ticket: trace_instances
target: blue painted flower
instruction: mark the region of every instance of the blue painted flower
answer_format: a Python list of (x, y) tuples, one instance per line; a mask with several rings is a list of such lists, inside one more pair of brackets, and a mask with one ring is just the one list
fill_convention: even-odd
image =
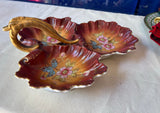
[(43, 72), (47, 72), (48, 73), (47, 77), (51, 77), (51, 76), (55, 75), (55, 70), (54, 72), (53, 68), (56, 68), (58, 64), (56, 60), (54, 58), (51, 63), (51, 66), (47, 67), (45, 67), (41, 70), (43, 70)]
[(48, 73), (47, 77), (50, 77), (54, 75), (55, 73), (55, 72), (52, 67), (46, 67), (42, 69), (43, 71)]
[(52, 66), (52, 68), (56, 68), (58, 64), (56, 60), (54, 59), (53, 59), (51, 64)]
[(91, 44), (94, 50), (95, 49), (102, 49), (102, 47), (98, 45), (97, 44), (97, 43), (91, 40)]

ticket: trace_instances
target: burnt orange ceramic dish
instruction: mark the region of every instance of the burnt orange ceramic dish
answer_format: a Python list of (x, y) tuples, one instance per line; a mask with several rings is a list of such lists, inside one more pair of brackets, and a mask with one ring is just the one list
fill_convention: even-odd
[(66, 91), (75, 88), (77, 88), (89, 86), (94, 82), (94, 78), (99, 76), (103, 74), (107, 71), (107, 67), (103, 64), (98, 61), (100, 55), (95, 52), (87, 50), (86, 48), (74, 45), (68, 45), (62, 46), (58, 45), (55, 45), (51, 46), (44, 46), (40, 49), (37, 49), (31, 52), (19, 62), (20, 66), (20, 70), (15, 75), (21, 78), (29, 79), (29, 82), (30, 86), (37, 88), (44, 87), (48, 87), (56, 91)]
[(102, 55), (103, 56), (107, 56), (113, 54), (124, 54), (131, 50), (135, 49), (135, 43), (139, 41), (138, 40), (134, 35), (133, 37), (132, 32), (129, 28), (123, 27), (122, 27), (115, 22), (106, 22), (102, 20), (98, 20), (94, 22), (92, 21), (87, 22), (89, 23), (84, 23), (77, 25), (77, 34), (79, 34), (84, 41), (84, 46), (89, 49), (89, 50), (94, 51)]
[[(21, 78), (28, 79), (31, 87), (40, 88), (42, 87), (51, 89), (53, 91), (67, 91), (76, 88), (80, 88), (90, 86), (94, 82), (94, 78), (102, 75), (106, 73), (108, 67), (98, 61), (103, 58), (112, 54), (124, 54), (130, 51), (135, 49), (135, 44), (139, 40), (134, 36), (132, 35), (132, 31), (128, 28), (122, 27), (115, 22), (106, 22), (102, 20), (98, 20), (94, 22), (90, 21), (87, 23), (77, 24), (71, 21), (71, 18), (67, 17), (61, 19), (52, 17), (49, 17), (43, 20), (42, 19), (27, 17), (17, 17), (10, 20), (9, 24), (2, 29), (10, 32), (10, 39), (13, 45), (19, 49), (26, 52), (30, 52), (27, 56), (23, 58), (19, 61), (20, 67), (19, 71), (16, 72), (16, 76)], [(17, 34), (21, 36), (20, 40), (18, 39)]]
[[(27, 46), (31, 46), (38, 42), (41, 42), (46, 45), (51, 45), (59, 43), (61, 41), (59, 41), (54, 38), (47, 35), (42, 31), (40, 29), (34, 28), (24, 28), (23, 30), (19, 32), (19, 34), (21, 37), (20, 41), (22, 41), (20, 42)], [(80, 37), (76, 34), (75, 33), (76, 23), (72, 22), (70, 17), (61, 18), (49, 17), (43, 20), (44, 21), (48, 23), (53, 26), (53, 27), (57, 32), (60, 35), (66, 39), (70, 40), (79, 38)]]

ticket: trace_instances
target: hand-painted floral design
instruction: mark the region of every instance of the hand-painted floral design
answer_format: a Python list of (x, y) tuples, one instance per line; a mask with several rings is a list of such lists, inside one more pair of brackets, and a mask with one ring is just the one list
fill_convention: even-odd
[(99, 44), (92, 40), (91, 39), (91, 44), (93, 49), (102, 49), (102, 47), (106, 49), (106, 50), (110, 50), (115, 48), (116, 47), (112, 44), (117, 43), (113, 41), (111, 42), (106, 41), (106, 43), (99, 43)]
[(47, 72), (47, 74), (48, 72), (47, 77), (50, 77), (54, 75), (55, 74), (55, 70), (54, 72), (53, 67), (49, 67), (51, 66), (47, 67), (46, 67), (42, 69), (44, 71), (42, 72)]
[(49, 37), (46, 37), (47, 42), (53, 44), (57, 44), (59, 41), (54, 38), (47, 36)]
[(41, 79), (46, 79), (46, 77), (51, 77), (51, 76), (55, 75), (55, 71), (54, 68), (56, 68), (58, 64), (56, 60), (54, 58), (51, 63), (51, 65), (44, 67), (42, 69), (43, 72), (47, 72), (47, 75), (45, 76), (46, 75), (42, 75)]
[[(58, 67), (58, 72), (56, 74), (55, 80), (56, 79), (60, 81), (64, 81), (68, 78), (67, 77), (71, 76), (72, 77), (76, 77), (79, 73), (76, 72), (80, 69), (78, 68), (74, 68), (73, 70), (74, 65), (75, 67), (75, 62), (72, 62), (68, 59), (66, 59), (66, 62), (64, 67), (60, 67), (60, 70)], [(65, 57), (66, 57), (65, 53), (61, 53), (59, 56), (60, 61), (64, 61)]]
[(61, 76), (61, 78), (66, 78), (67, 76), (72, 74), (72, 67), (63, 67), (59, 70), (61, 71), (56, 72), (58, 73), (56, 74)]
[(98, 60), (100, 56), (101, 55), (86, 49), (86, 48), (75, 45), (68, 45), (62, 46), (58, 45), (55, 45), (51, 46), (44, 46), (31, 52), (19, 62), (21, 66), (20, 70), (16, 73), (16, 76), (23, 78), (29, 79), (29, 82), (30, 86), (37, 88), (44, 87), (49, 87), (53, 89), (54, 90), (60, 90), (62, 91), (71, 89), (76, 87), (84, 86), (84, 87), (89, 85), (93, 83), (96, 76), (97, 78), (99, 74), (103, 74), (107, 69), (107, 68), (104, 64), (99, 62)]
[(31, 46), (34, 45), (34, 43), (33, 45), (31, 41), (23, 40), (22, 43), (23, 44), (27, 46)]
[(94, 50), (95, 49), (102, 49), (102, 47), (95, 42), (96, 41), (91, 40), (91, 44)]
[(97, 37), (96, 40), (99, 42), (96, 42), (92, 40), (91, 39), (91, 44), (93, 49), (98, 49), (102, 50), (102, 47), (106, 49), (107, 50), (111, 50), (115, 48), (116, 47), (112, 44), (118, 43), (117, 42), (113, 40), (109, 40), (109, 38), (105, 37), (103, 34), (103, 32), (99, 32), (101, 33), (97, 33), (93, 35)]
[(61, 58), (65, 58), (66, 56), (66, 55), (63, 51), (60, 55)]
[(128, 28), (127, 27), (123, 27), (119, 25), (115, 22), (107, 22), (103, 20), (99, 20), (95, 21), (90, 21), (87, 23), (82, 23), (77, 25), (76, 29), (76, 33), (79, 34), (84, 41), (83, 45), (88, 49), (96, 52), (102, 55), (103, 56), (107, 56), (112, 54), (112, 53), (116, 54), (121, 53), (126, 53), (130, 50), (134, 50), (135, 48), (135, 43), (139, 41), (138, 40), (135, 36), (132, 35), (132, 31)]
[[(56, 59), (53, 59), (51, 63), (52, 64), (47, 65), (47, 66), (42, 68), (42, 71), (46, 73), (47, 74), (42, 74), (41, 79), (45, 80), (47, 77), (52, 77), (60, 81), (65, 81), (65, 80), (69, 75), (73, 77), (75, 77), (75, 76), (80, 73), (78, 73), (76, 72), (80, 69), (77, 68), (73, 70), (73, 68), (75, 65), (75, 63), (70, 61), (68, 58), (67, 60), (64, 67), (57, 67), (58, 65), (58, 63)], [(66, 56), (67, 55), (63, 52), (59, 55), (58, 59), (59, 57), (60, 61), (64, 61), (64, 59)], [(84, 74), (81, 75), (85, 76)], [(56, 71), (58, 72), (55, 72)]]
[(115, 46), (111, 43), (107, 43), (102, 46), (107, 50), (110, 50), (115, 48)]
[(108, 43), (108, 39), (102, 35), (98, 37), (97, 36), (97, 41), (99, 41), (99, 42), (104, 44)]
[(96, 34), (94, 35), (98, 37), (95, 39), (99, 42), (98, 43), (92, 40), (91, 39), (91, 44), (93, 49), (100, 49), (101, 51), (102, 47), (106, 49), (106, 50), (110, 50), (115, 48), (116, 47), (112, 44), (118, 43), (116, 41), (112, 40), (110, 42), (109, 38), (104, 37), (103, 34), (104, 33), (98, 33), (100, 34)]

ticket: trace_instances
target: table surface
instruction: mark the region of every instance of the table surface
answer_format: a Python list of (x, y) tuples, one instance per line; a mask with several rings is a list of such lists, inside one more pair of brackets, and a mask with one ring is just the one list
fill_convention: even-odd
[(19, 68), (18, 61), (27, 54), (15, 48), (11, 43), (9, 37), (9, 33), (7, 32), (0, 31), (1, 36), (0, 39), (0, 113), (160, 113), (160, 47), (153, 42), (149, 37), (148, 29), (145, 25), (143, 19), (145, 18), (142, 16), (138, 16), (114, 13), (103, 12), (90, 10), (63, 7), (48, 5), (29, 3), (10, 1), (0, 1), (0, 28), (8, 24), (9, 20), (14, 17), (21, 16), (37, 17), (43, 19), (49, 16), (53, 16), (59, 18), (67, 17), (71, 17), (73, 22), (79, 23), (86, 22), (93, 20), (93, 21), (101, 19), (107, 21), (116, 21), (119, 25), (130, 28), (135, 36), (140, 39), (136, 46), (136, 50), (125, 55), (114, 55), (104, 60), (103, 59), (103, 63), (108, 66), (107, 74), (101, 77), (96, 79), (94, 84), (90, 87), (82, 89), (76, 89), (67, 93), (56, 93), (47, 91), (43, 89), (38, 89), (30, 88), (27, 81), (22, 79), (17, 78), (14, 74)]

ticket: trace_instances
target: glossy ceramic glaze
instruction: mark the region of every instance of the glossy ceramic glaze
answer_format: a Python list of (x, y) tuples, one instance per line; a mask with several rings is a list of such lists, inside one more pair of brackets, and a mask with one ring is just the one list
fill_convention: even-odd
[[(33, 45), (38, 42), (43, 42), (43, 44), (47, 45), (51, 45), (59, 43), (59, 41), (54, 38), (47, 35), (42, 31), (38, 29), (34, 28), (24, 28), (23, 30), (19, 32), (19, 34), (21, 37), (21, 39), (20, 39), (23, 44), (29, 46)], [(79, 36), (75, 34), (75, 31), (76, 23), (72, 22), (70, 17), (61, 18), (49, 17), (43, 20), (44, 21), (48, 23), (53, 26), (53, 27), (57, 32), (60, 35), (66, 39), (70, 40), (79, 38)]]
[[(128, 28), (122, 27), (115, 22), (106, 22), (102, 20), (98, 20), (94, 22), (90, 21), (87, 23), (78, 24), (71, 22), (71, 18), (67, 17), (60, 19), (53, 17), (49, 17), (43, 20), (37, 18), (25, 17), (18, 17), (12, 19), (7, 26), (2, 29), (10, 32), (10, 38), (13, 45), (23, 51), (30, 52), (28, 55), (19, 61), (20, 67), (19, 71), (15, 73), (17, 77), (28, 79), (31, 87), (40, 88), (42, 87), (51, 89), (53, 91), (67, 91), (71, 89), (84, 87), (91, 86), (94, 81), (94, 78), (102, 75), (106, 73), (108, 67), (103, 64), (99, 62), (99, 59), (105, 58), (110, 55), (115, 54), (124, 54), (134, 49), (135, 49), (135, 44), (139, 40), (134, 36), (132, 35), (132, 31)], [(17, 36), (18, 32), (21, 37), (19, 42)], [(18, 22), (20, 24), (15, 24)]]
[(129, 28), (123, 27), (122, 27), (115, 22), (106, 22), (102, 20), (98, 20), (94, 22), (92, 21), (87, 22), (89, 23), (84, 23), (77, 25), (77, 35), (78, 33), (85, 42), (84, 41), (84, 45), (85, 47), (92, 51), (94, 51), (102, 55), (109, 55), (114, 53), (117, 54), (121, 54), (126, 53), (131, 50), (135, 49), (135, 44), (138, 40), (134, 35), (133, 37), (132, 32)]
[(47, 87), (47, 86), (53, 89), (54, 90), (58, 90), (62, 91), (71, 89), (84, 86), (82, 87), (88, 86), (93, 83), (95, 77), (101, 75), (105, 72), (107, 71), (107, 67), (103, 64), (98, 61), (100, 55), (92, 51), (87, 50), (86, 48), (74, 45), (67, 45), (65, 46), (56, 45), (52, 46), (44, 46), (40, 49), (37, 49), (31, 52), (19, 62), (20, 66), (20, 70), (15, 75), (21, 78), (25, 78), (29, 79), (29, 82), (30, 86), (37, 88), (43, 87)]

